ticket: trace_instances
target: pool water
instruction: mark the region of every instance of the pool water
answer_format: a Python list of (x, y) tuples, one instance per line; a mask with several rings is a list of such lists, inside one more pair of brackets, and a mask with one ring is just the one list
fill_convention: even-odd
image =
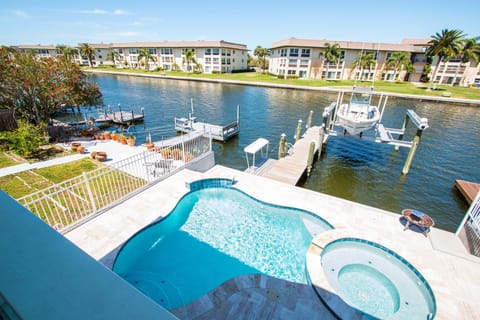
[(327, 222), (307, 211), (273, 205), (261, 202), (234, 188), (214, 187), (192, 191), (183, 197), (172, 212), (164, 219), (142, 230), (129, 240), (120, 251), (114, 264), (113, 271), (166, 308), (171, 309), (184, 305), (204, 295), (227, 280), (240, 275), (259, 273), (294, 282), (306, 284), (305, 257), (308, 246), (315, 235), (332, 228)]
[(432, 319), (436, 311), (436, 305), (433, 293), (428, 283), (418, 271), (403, 258), (391, 250), (373, 242), (352, 238), (344, 238), (329, 243), (323, 249), (321, 255), (322, 268), (328, 281), (337, 294), (348, 304), (365, 314), (374, 318), (403, 319)]

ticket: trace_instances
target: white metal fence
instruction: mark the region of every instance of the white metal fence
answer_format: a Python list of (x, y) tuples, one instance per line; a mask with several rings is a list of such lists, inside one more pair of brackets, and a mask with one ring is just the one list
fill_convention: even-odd
[(480, 191), (476, 196), (465, 216), (462, 222), (457, 230), (456, 235), (459, 235), (463, 228), (465, 231), (466, 238), (471, 253), (477, 256), (480, 256)]
[(102, 167), (92, 171), (83, 173), (82, 175), (20, 198), (16, 200), (55, 229), (61, 232), (67, 231), (76, 223), (88, 218), (136, 191), (169, 175), (183, 168), (186, 164), (211, 151), (211, 139), (197, 136), (176, 144), (156, 149), (152, 151), (145, 151), (107, 166)]

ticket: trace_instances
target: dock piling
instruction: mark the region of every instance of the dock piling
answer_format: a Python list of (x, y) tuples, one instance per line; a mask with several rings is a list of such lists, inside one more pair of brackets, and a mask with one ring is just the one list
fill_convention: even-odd
[(283, 158), (285, 156), (286, 142), (286, 137), (285, 133), (282, 133), (281, 136), (279, 145), (278, 158), (279, 159)]
[(310, 176), (311, 170), (313, 166), (313, 162), (314, 158), (316, 144), (315, 140), (312, 140), (310, 144), (308, 156), (307, 161), (307, 176)]
[(298, 121), (297, 129), (296, 127), (295, 139), (295, 143), (300, 139), (302, 126), (302, 121), (300, 118)]
[(314, 111), (312, 110), (310, 110), (306, 126), (306, 129), (310, 128), (312, 126), (313, 116)]
[(422, 134), (423, 130), (419, 129), (418, 129), (414, 138), (412, 142), (412, 145), (409, 152), (403, 168), (402, 170), (402, 174), (404, 175), (408, 174), (410, 166), (414, 156)]

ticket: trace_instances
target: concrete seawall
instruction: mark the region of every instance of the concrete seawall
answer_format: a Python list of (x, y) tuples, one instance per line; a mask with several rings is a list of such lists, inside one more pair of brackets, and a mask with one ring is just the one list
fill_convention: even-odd
[[(322, 87), (304, 86), (285, 84), (277, 84), (265, 82), (220, 79), (198, 78), (153, 74), (149, 74), (125, 72), (106, 71), (102, 70), (86, 69), (85, 72), (97, 74), (105, 74), (131, 76), (150, 78), (170, 79), (174, 80), (193, 81), (216, 83), (221, 83), (243, 85), (264, 87), (300, 90), (320, 91), (332, 93), (338, 93), (336, 92), (351, 90), (351, 87)], [(420, 101), (444, 102), (448, 103), (461, 104), (475, 106), (480, 106), (480, 100), (446, 97), (419, 95), (396, 93), (381, 91), (375, 91), (374, 94), (378, 95), (385, 94), (391, 97)]]

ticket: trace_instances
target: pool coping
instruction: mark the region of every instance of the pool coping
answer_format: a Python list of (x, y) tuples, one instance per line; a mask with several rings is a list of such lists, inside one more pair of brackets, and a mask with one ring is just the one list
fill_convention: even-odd
[[(453, 234), (433, 227), (428, 237), (410, 230), (403, 231), (400, 214), (387, 211), (298, 187), (295, 187), (226, 167), (217, 165), (205, 173), (200, 173), (185, 169), (157, 184), (65, 235), (69, 239), (93, 257), (108, 266), (108, 257), (138, 230), (171, 212), (180, 198), (189, 191), (184, 184), (203, 178), (233, 178), (236, 182), (234, 187), (261, 201), (279, 205), (298, 208), (312, 212), (320, 216), (335, 227), (336, 231), (327, 231), (332, 240), (340, 237), (357, 237), (378, 243), (394, 251), (412, 264), (423, 275), (433, 290), (437, 304), (436, 319), (448, 319), (457, 318), (480, 319), (480, 307), (477, 302), (480, 298), (480, 278), (478, 259), (464, 259), (459, 251), (457, 255), (442, 250), (442, 243), (458, 241)], [(443, 238), (442, 242), (436, 241), (436, 237)]]

